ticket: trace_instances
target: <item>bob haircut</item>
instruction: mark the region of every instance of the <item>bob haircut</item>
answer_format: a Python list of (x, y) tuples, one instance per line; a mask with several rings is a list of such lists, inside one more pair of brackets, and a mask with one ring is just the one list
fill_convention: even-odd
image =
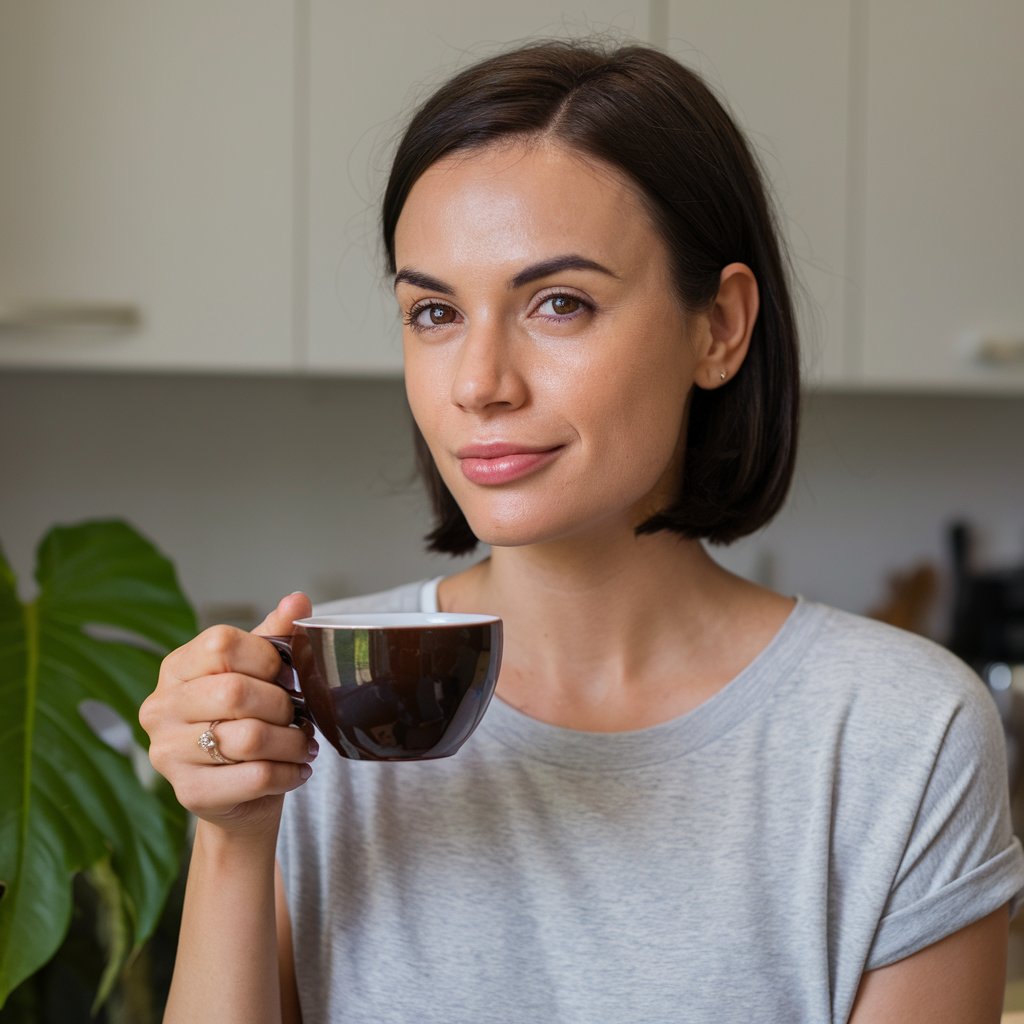
[[(734, 261), (749, 265), (759, 284), (760, 309), (746, 358), (735, 378), (710, 391), (695, 386), (690, 395), (681, 489), (671, 504), (636, 527), (638, 535), (664, 530), (725, 545), (764, 526), (781, 507), (792, 479), (799, 413), (799, 362), (795, 321), (785, 260), (760, 170), (738, 127), (700, 77), (660, 51), (637, 45), (608, 49), (586, 42), (535, 43), (484, 60), (454, 76), (418, 108), (398, 146), (382, 205), (382, 228), (389, 274), (396, 273), (394, 238), (397, 221), (414, 183), (432, 165), (446, 156), (503, 141), (548, 140), (620, 169), (637, 188), (668, 250), (671, 272), (684, 310), (707, 311), (716, 297), (722, 269)], [(417, 461), (432, 501), (437, 525), (426, 538), (429, 549), (454, 555), (472, 551), (479, 542), (440, 476), (420, 431), (415, 427)]]

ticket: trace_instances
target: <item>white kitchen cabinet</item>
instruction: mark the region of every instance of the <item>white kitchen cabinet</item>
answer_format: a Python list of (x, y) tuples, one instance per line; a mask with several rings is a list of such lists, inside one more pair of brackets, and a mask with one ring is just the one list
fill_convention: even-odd
[[(867, 28), (863, 254), (857, 276), (863, 276), (862, 377), (866, 385), (963, 390), (1024, 390), (1024, 129), (1024, 59), (1024, 5), (1018, 0), (972, 0), (971, 4), (929, 0), (869, 0)], [(988, 341), (989, 359), (980, 347)]]
[(189, 0), (140, 4), (132, 0), (5, 0), (0, 7), (0, 298), (0, 365), (137, 369), (274, 370), (294, 367), (294, 7), (285, 0)]
[(2, 0), (0, 24), (0, 366), (376, 375), (400, 372), (400, 330), (384, 272), (376, 213), (393, 145), (416, 101), (460, 66), (524, 38), (601, 32), (661, 44), (717, 87), (751, 137), (771, 181), (794, 263), (808, 380), (828, 386), (863, 389), (1024, 390), (1024, 208), (1018, 197), (1024, 174), (1024, 73), (1017, 49), (1024, 36), (1024, 5), (1014, 0), (819, 0), (735, 0), (531, 0), (498, 6), (443, 0), (430, 6), (399, 0), (357, 5), (339, 0), (193, 0), (141, 5), (128, 0)]
[(457, 68), (527, 37), (577, 35), (612, 29), (625, 38), (649, 39), (648, 0), (522, 0), (515, 4), (476, 4), (453, 0), (418, 5), (405, 0), (386, 0), (358, 5), (329, 0), (312, 0), (310, 12), (308, 159), (308, 258), (307, 263), (308, 365), (313, 371), (395, 375), (401, 368), (400, 331), (397, 309), (385, 278), (383, 250), (378, 238), (377, 209), (394, 145), (415, 104)]
[(847, 288), (848, 114), (851, 86), (849, 36), (850, 0), (777, 0), (771, 4), (753, 0), (724, 4), (717, 0), (668, 0), (668, 51), (683, 63), (701, 73), (721, 95), (753, 143), (770, 183), (795, 270), (797, 304), (806, 375), (810, 382), (832, 384), (847, 381), (855, 363), (847, 328)]

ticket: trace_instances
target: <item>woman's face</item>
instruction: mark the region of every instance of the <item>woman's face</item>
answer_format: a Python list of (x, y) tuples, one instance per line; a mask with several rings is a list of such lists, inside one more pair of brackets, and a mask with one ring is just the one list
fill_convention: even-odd
[(703, 346), (691, 329), (700, 318), (685, 315), (669, 276), (667, 252), (635, 190), (618, 171), (558, 145), (506, 143), (445, 158), (426, 171), (412, 189), (396, 227), (396, 293), (404, 320), (405, 379), (410, 406), (440, 473), (477, 536), (487, 544), (505, 546), (554, 541), (636, 525), (669, 502), (678, 484), (687, 400)]

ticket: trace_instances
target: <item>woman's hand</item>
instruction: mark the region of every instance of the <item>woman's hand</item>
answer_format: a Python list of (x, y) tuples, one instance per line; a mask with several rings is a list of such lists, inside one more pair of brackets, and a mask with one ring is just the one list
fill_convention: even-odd
[[(251, 634), (231, 626), (213, 626), (163, 659), (156, 689), (140, 708), (140, 722), (150, 738), (150, 759), (155, 769), (170, 782), (180, 803), (198, 817), (233, 835), (276, 836), (284, 794), (299, 787), (309, 777), (317, 749), (311, 726), (292, 728), (293, 708), (287, 693), (273, 682), (281, 668), (280, 655), (261, 635), (291, 635), (293, 620), (311, 615), (311, 602), (304, 594), (296, 593), (283, 598), (275, 610)], [(219, 763), (197, 741), (214, 721), (216, 748), (223, 757), (239, 763)]]

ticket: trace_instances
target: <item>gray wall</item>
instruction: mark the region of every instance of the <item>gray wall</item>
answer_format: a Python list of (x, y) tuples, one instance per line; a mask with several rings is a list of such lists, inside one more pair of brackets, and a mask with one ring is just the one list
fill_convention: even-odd
[[(450, 560), (425, 556), (418, 541), (427, 523), (424, 503), (413, 477), (403, 393), (399, 382), (7, 372), (0, 380), (0, 543), (22, 578), (26, 596), (35, 543), (51, 524), (98, 516), (124, 516), (152, 537), (177, 563), (183, 584), (205, 619), (245, 620), (272, 605), (283, 592), (305, 588), (317, 599), (365, 591), (449, 569)], [(768, 530), (716, 555), (732, 568), (784, 590), (863, 612), (883, 596), (887, 574), (926, 559), (945, 567), (945, 526), (958, 515), (977, 526), (979, 559), (986, 564), (1024, 564), (1024, 398), (825, 394), (809, 400), (797, 477), (788, 507)], [(932, 632), (942, 633), (944, 610), (938, 607)]]

